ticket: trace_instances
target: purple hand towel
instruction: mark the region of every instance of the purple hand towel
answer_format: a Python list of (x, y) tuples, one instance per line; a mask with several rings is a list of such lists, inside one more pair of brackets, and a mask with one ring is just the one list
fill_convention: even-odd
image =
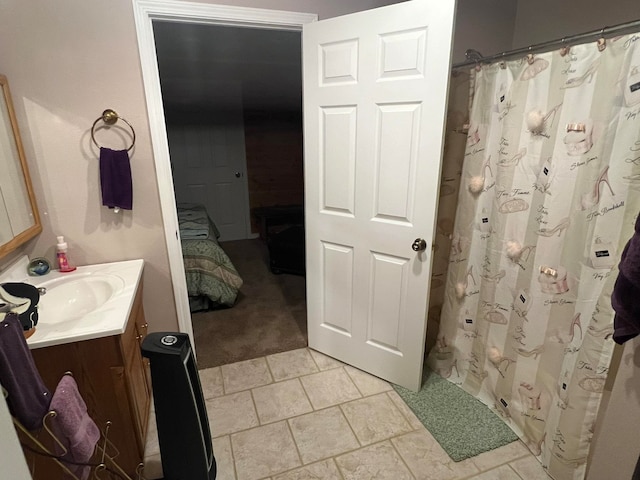
[(624, 248), (619, 266), (619, 274), (615, 283), (611, 298), (612, 306), (615, 311), (613, 340), (618, 344), (622, 344), (640, 334), (640, 304), (637, 300), (640, 296), (640, 214), (635, 222), (635, 232)]
[(12, 414), (29, 430), (41, 428), (43, 416), (47, 413), (52, 398), (50, 393), (44, 384), (37, 370), (23, 333), (22, 325), (16, 313), (8, 313), (0, 324), (0, 383), (8, 391), (7, 403)]
[[(74, 378), (70, 375), (65, 375), (58, 384), (52, 398), (50, 408), (57, 413), (52, 421), (53, 431), (68, 451), (64, 458), (77, 463), (88, 463), (93, 455), (97, 442), (100, 437), (100, 431), (87, 412), (86, 405), (79, 392)], [(68, 468), (83, 480), (88, 478), (90, 471), (90, 467), (71, 464), (67, 464)]]
[(100, 176), (102, 196), (102, 204), (111, 208), (117, 207), (128, 210), (132, 210), (132, 180), (129, 156), (127, 150), (121, 150), (117, 151), (107, 148), (101, 147), (99, 164), (100, 168)]

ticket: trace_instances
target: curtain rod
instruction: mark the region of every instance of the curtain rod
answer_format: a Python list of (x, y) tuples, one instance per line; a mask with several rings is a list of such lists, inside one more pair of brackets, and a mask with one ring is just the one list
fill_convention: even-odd
[[(490, 63), (496, 60), (501, 60), (517, 56), (536, 52), (556, 46), (569, 46), (579, 40), (585, 40), (589, 39), (600, 38), (617, 34), (631, 33), (632, 29), (640, 29), (640, 20), (633, 21), (584, 33), (574, 35), (567, 37), (508, 51), (485, 57), (481, 56), (478, 58), (470, 59), (453, 65), (453, 69), (484, 63)], [(477, 51), (471, 50), (471, 52), (477, 53)], [(467, 56), (469, 49), (465, 55)]]

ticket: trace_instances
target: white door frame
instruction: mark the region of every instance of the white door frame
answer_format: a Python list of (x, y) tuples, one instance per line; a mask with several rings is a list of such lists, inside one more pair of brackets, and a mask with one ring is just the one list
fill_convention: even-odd
[(304, 24), (317, 21), (317, 15), (313, 14), (209, 4), (170, 0), (132, 0), (143, 80), (154, 159), (171, 276), (173, 287), (179, 331), (189, 334), (193, 350), (195, 349), (181, 245), (178, 234), (178, 223), (168, 144), (152, 23), (153, 20), (232, 26), (256, 27), (274, 29), (301, 31)]

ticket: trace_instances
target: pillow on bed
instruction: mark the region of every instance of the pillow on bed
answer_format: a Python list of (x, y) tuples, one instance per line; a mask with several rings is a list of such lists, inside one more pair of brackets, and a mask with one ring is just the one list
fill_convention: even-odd
[(200, 204), (190, 203), (179, 203), (177, 207), (180, 235), (182, 240), (192, 240), (212, 238), (218, 238), (220, 234), (215, 224), (208, 215), (204, 206)]

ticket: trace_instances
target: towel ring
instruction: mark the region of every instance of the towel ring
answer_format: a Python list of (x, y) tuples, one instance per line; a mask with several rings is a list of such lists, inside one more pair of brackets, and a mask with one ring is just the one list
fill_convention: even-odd
[(103, 148), (98, 143), (95, 138), (95, 128), (98, 122), (101, 120), (108, 125), (116, 124), (117, 120), (121, 120), (128, 125), (131, 130), (132, 134), (132, 144), (125, 150), (130, 151), (135, 144), (136, 136), (135, 131), (132, 125), (125, 119), (117, 114), (113, 109), (107, 109), (103, 111), (102, 115), (95, 120), (92, 126), (91, 131), (91, 136), (93, 143), (99, 148)]

